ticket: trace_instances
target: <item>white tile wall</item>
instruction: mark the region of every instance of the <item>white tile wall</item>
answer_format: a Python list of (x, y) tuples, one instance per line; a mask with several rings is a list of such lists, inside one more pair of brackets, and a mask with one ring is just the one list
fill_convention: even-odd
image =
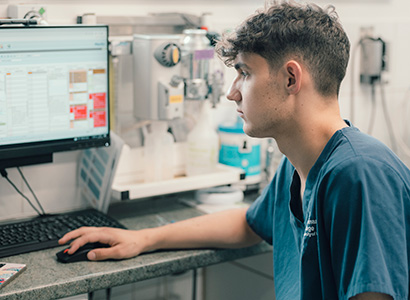
[[(389, 43), (389, 71), (385, 74), (389, 82), (386, 87), (386, 96), (390, 113), (394, 118), (394, 127), (397, 132), (409, 135), (407, 115), (403, 115), (403, 104), (410, 100), (410, 95), (404, 100), (406, 92), (410, 87), (410, 79), (407, 73), (410, 63), (410, 40), (408, 36), (410, 31), (410, 20), (407, 13), (410, 9), (410, 3), (406, 0), (392, 0), (358, 1), (339, 0), (331, 2), (335, 5), (353, 46), (358, 42), (360, 27), (373, 26), (375, 35), (379, 36)], [(144, 15), (151, 12), (177, 11), (198, 14), (209, 11), (208, 24), (210, 28), (219, 31), (233, 27), (263, 4), (264, 0), (254, 1), (244, 1), (235, 2), (228, 0), (210, 4), (204, 1), (189, 1), (185, 0), (169, 1), (155, 1), (155, 5), (148, 1), (134, 1), (126, 0), (116, 1), (115, 6), (111, 1), (105, 0), (100, 1), (88, 0), (74, 3), (70, 1), (33, 0), (24, 2), (46, 4), (48, 9), (48, 17), (51, 24), (62, 23), (73, 23), (76, 16), (88, 12), (94, 12), (100, 15)], [(76, 159), (78, 154), (66, 153), (56, 155), (56, 162), (50, 165), (28, 167), (22, 168), (29, 181), (47, 209), (53, 211), (72, 209), (82, 205), (75, 196), (75, 185)], [(0, 178), (0, 219), (33, 214), (32, 210), (9, 186), (4, 179)], [(366, 132), (371, 104), (369, 87), (360, 87), (357, 79), (355, 83), (355, 124)], [(346, 78), (341, 88), (340, 101), (342, 115), (346, 118), (350, 118), (351, 67), (355, 65), (355, 77), (358, 78), (359, 60), (350, 62)], [(377, 123), (373, 134), (390, 146), (390, 142), (381, 108), (380, 95), (378, 92), (377, 107)], [(0, 17), (6, 17), (8, 4), (20, 2), (11, 0), (0, 0)], [(216, 120), (221, 120), (231, 107), (227, 100), (221, 100), (220, 109), (223, 113)], [(22, 187), (22, 182), (17, 173), (11, 170), (10, 177), (15, 179), (18, 185)], [(232, 72), (226, 71), (226, 89), (233, 77)], [(318, 0), (318, 4), (322, 6), (330, 2)], [(402, 151), (398, 151), (405, 161), (410, 160), (403, 155)], [(406, 141), (410, 142), (410, 136), (406, 136)]]
[[(76, 175), (77, 169), (77, 162), (79, 151), (54, 154), (54, 163), (32, 166), (22, 167), (21, 170), (36, 195), (47, 213), (60, 212), (67, 211), (86, 206), (77, 195), (77, 179)], [(0, 220), (33, 216), (37, 214), (31, 207), (12, 187), (4, 178), (0, 177)], [(38, 207), (33, 196), (25, 185), (17, 169), (7, 169), (9, 179)]]

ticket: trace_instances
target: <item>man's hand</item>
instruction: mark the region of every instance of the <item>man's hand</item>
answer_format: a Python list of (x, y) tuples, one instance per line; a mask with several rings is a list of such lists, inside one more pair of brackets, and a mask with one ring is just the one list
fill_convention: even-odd
[(138, 255), (145, 251), (147, 251), (149, 243), (149, 235), (146, 230), (135, 231), (104, 227), (83, 227), (65, 234), (59, 241), (60, 244), (65, 244), (72, 240), (68, 254), (73, 254), (79, 248), (87, 243), (91, 243), (98, 242), (109, 245), (111, 247), (91, 250), (87, 255), (88, 259), (93, 260), (120, 259), (130, 258)]

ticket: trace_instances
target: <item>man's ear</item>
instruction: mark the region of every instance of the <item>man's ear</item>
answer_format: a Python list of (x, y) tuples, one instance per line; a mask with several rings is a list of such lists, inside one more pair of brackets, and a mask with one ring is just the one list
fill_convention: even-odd
[(287, 78), (286, 86), (286, 90), (287, 90), (289, 94), (296, 94), (300, 91), (302, 78), (302, 69), (299, 63), (293, 60), (289, 60), (285, 65), (285, 70)]

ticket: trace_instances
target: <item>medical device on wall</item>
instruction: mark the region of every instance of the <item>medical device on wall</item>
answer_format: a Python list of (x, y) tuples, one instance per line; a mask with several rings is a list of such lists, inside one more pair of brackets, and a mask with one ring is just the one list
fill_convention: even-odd
[(376, 81), (380, 80), (382, 71), (386, 70), (386, 45), (384, 41), (380, 38), (365, 37), (361, 39), (360, 44), (361, 55), (360, 56), (360, 82), (363, 84), (371, 84)]
[(108, 73), (108, 26), (45, 26), (11, 27), (7, 26), (0, 29), (0, 169), (52, 161), (52, 153), (100, 146), (109, 146), (110, 140)]
[(182, 35), (157, 35), (153, 34), (147, 35), (134, 35), (132, 44), (134, 79), (134, 117), (145, 120), (170, 120), (183, 117), (184, 100), (200, 100), (211, 99), (214, 104), (219, 102), (223, 83), (223, 71), (212, 69), (212, 63), (214, 59), (214, 49), (206, 35), (208, 31), (200, 29), (185, 29)]

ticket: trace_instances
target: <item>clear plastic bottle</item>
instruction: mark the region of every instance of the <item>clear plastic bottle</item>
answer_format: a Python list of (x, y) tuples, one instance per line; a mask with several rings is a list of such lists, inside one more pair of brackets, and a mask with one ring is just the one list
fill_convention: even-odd
[(174, 176), (174, 159), (175, 155), (174, 144), (174, 138), (167, 130), (167, 123), (160, 121), (151, 122), (151, 132), (146, 134), (144, 142), (144, 161), (145, 177), (144, 175), (145, 182), (159, 181), (172, 179)]
[(213, 127), (212, 120), (212, 113), (209, 101), (204, 101), (202, 104), (200, 115), (198, 120), (195, 126), (189, 133), (187, 137), (186, 174), (188, 176), (199, 175), (214, 172), (218, 161), (219, 149), (219, 138), (217, 133)]

